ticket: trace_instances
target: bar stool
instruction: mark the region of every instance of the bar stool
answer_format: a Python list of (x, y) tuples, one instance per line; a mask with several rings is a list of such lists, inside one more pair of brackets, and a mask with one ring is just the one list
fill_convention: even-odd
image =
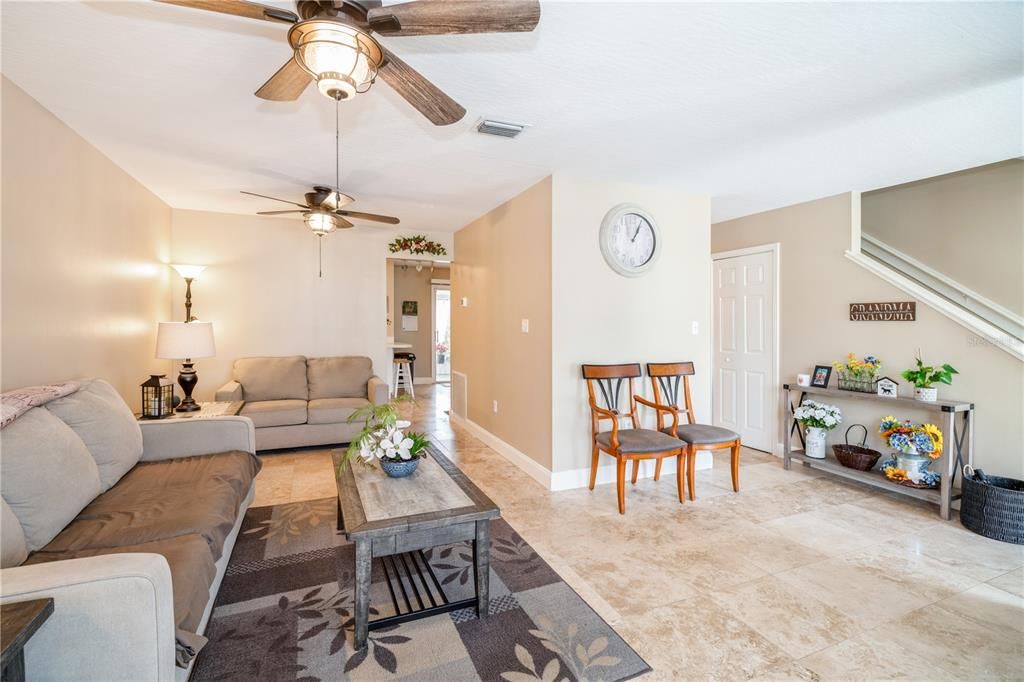
[(409, 360), (404, 358), (395, 357), (393, 361), (393, 379), (392, 383), (393, 391), (393, 397), (397, 397), (400, 387), (405, 389), (406, 393), (412, 398), (415, 398), (411, 368), (411, 364)]

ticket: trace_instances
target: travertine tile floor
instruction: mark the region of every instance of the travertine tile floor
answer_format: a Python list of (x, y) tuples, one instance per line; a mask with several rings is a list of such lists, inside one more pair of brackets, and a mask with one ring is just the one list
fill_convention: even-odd
[[(800, 470), (785, 472), (777, 458), (747, 449), (741, 453), (741, 493), (731, 492), (727, 459), (716, 459), (715, 469), (698, 473), (697, 502), (677, 503), (673, 476), (628, 487), (626, 516), (616, 513), (614, 486), (552, 493), (447, 418), (448, 388), (422, 386), (416, 404), (403, 406), (417, 430), (425, 431), (501, 507), (505, 518), (654, 668), (648, 679), (678, 680), (791, 679), (877, 680), (882, 679), (1024, 679), (1024, 547), (994, 542), (965, 531), (957, 522), (941, 522), (934, 507)], [(335, 495), (329, 449), (309, 449), (267, 454), (257, 481), (257, 506)]]

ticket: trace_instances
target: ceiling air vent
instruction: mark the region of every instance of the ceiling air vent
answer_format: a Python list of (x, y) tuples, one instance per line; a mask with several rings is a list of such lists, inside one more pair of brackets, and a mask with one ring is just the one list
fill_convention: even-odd
[(520, 134), (528, 127), (527, 125), (484, 119), (479, 122), (476, 129), (479, 133), (509, 138), (515, 138)]

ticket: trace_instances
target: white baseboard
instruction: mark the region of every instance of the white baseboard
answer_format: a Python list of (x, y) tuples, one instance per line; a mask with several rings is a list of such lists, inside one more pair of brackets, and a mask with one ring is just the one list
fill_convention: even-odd
[(451, 413), (449, 417), (451, 422), (465, 428), (475, 437), (485, 443), (537, 481), (547, 489), (550, 489), (551, 479), (551, 471), (511, 445), (472, 421)]
[[(589, 486), (590, 468), (583, 468), (557, 472), (552, 472), (525, 454), (474, 422), (452, 413), (450, 417), (451, 422), (462, 427), (514, 464), (550, 491), (559, 491), (585, 487)], [(598, 467), (597, 484), (613, 483), (616, 479), (616, 470), (613, 464), (604, 464)], [(698, 452), (695, 464), (695, 470), (711, 469), (713, 465), (713, 457), (709, 451)], [(655, 461), (641, 461), (639, 478), (652, 478), (654, 474)], [(674, 475), (676, 471), (676, 463), (675, 458), (665, 459), (662, 469), (662, 476)], [(630, 466), (626, 472), (630, 476), (632, 470)]]
[[(566, 490), (585, 487), (589, 486), (590, 471), (589, 467), (551, 473), (550, 490), (555, 491)], [(596, 483), (601, 484), (612, 483), (616, 481), (616, 467), (611, 463), (599, 465)], [(713, 465), (713, 457), (709, 451), (699, 451), (695, 463), (695, 470), (711, 469)], [(650, 460), (640, 462), (639, 478), (653, 478), (655, 467), (655, 462)], [(664, 461), (662, 469), (662, 477), (676, 474), (676, 458), (669, 458)], [(627, 465), (627, 476), (631, 476), (632, 465)], [(609, 457), (602, 455), (602, 459), (611, 462)]]

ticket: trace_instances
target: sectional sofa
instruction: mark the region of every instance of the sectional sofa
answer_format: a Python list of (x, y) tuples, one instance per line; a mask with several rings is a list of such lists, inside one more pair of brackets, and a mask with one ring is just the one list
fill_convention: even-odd
[(88, 379), (73, 393), (24, 412), (0, 431), (0, 513), (0, 602), (53, 597), (54, 614), (24, 648), (29, 679), (104, 680), (184, 680), (204, 642), (203, 633), (244, 516), (254, 496), (254, 478), (259, 469), (252, 422), (244, 416), (140, 423), (109, 383)]
[(284, 357), (252, 357), (235, 360), (233, 367), (233, 379), (215, 393), (218, 401), (246, 401), (240, 415), (250, 418), (255, 426), (257, 450), (347, 443), (359, 430), (362, 424), (350, 423), (348, 419), (355, 410), (370, 403), (381, 404), (388, 401), (388, 384), (374, 374), (370, 358), (359, 356), (321, 357), (288, 356)]

